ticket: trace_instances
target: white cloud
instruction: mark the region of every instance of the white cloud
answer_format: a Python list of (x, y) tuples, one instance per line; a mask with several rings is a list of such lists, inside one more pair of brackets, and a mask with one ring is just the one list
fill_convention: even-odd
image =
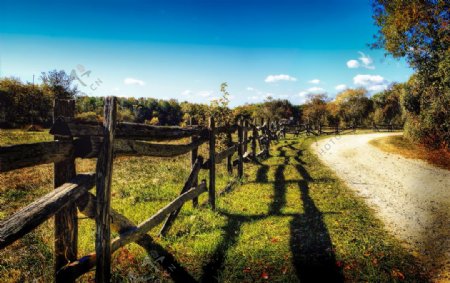
[(145, 82), (141, 80), (134, 78), (129, 77), (124, 79), (124, 84), (129, 85), (135, 85), (144, 86), (145, 84)]
[(387, 89), (388, 85), (388, 81), (383, 78), (382, 76), (378, 75), (362, 75), (360, 74), (356, 76), (353, 79), (354, 84), (361, 87), (365, 87), (368, 91), (373, 92), (378, 92)]
[(326, 90), (320, 87), (311, 87), (306, 90), (299, 92), (298, 96), (304, 98), (308, 95), (311, 94), (319, 94), (326, 93)]
[(247, 87), (246, 90), (249, 91), (254, 91), (256, 90), (252, 87)]
[(272, 83), (280, 81), (297, 81), (297, 78), (291, 76), (289, 75), (281, 74), (279, 75), (270, 75), (266, 77), (265, 82), (268, 83)]
[(314, 84), (319, 84), (320, 82), (320, 80), (318, 79), (314, 79), (310, 81), (309, 82), (309, 83)]
[(360, 64), (357, 60), (349, 60), (347, 63), (347, 67), (350, 68), (359, 68)]
[(373, 59), (369, 56), (365, 55), (363, 52), (359, 52), (359, 54), (362, 56), (358, 58), (362, 63), (364, 68), (371, 69), (375, 69), (375, 66), (371, 65), (373, 64)]
[(367, 69), (371, 69), (371, 70), (375, 69), (375, 66), (373, 64), (373, 59), (369, 56), (365, 54), (362, 52), (357, 52), (361, 55), (360, 56), (357, 61), (354, 59), (347, 61), (347, 67), (350, 68), (357, 68), (362, 67)]
[(306, 97), (309, 93), (306, 91), (301, 91), (298, 95), (301, 97)]
[(382, 76), (378, 75), (362, 75), (360, 74), (356, 76), (353, 79), (354, 84), (357, 85), (366, 86), (374, 84), (381, 84), (385, 82), (385, 80)]
[(376, 93), (379, 92), (386, 90), (388, 87), (388, 85), (386, 84), (382, 84), (380, 85), (374, 85), (367, 87), (367, 90), (370, 92)]
[(342, 91), (346, 89), (347, 89), (347, 85), (343, 84), (339, 84), (341, 85), (338, 85), (334, 88), (338, 91)]

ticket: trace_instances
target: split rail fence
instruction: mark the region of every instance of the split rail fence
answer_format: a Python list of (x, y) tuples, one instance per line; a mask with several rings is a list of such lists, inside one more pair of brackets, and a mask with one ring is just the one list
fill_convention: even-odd
[[(21, 168), (50, 163), (54, 163), (54, 190), (31, 203), (0, 222), (0, 249), (3, 249), (33, 230), (45, 221), (54, 216), (55, 225), (54, 258), (54, 274), (55, 282), (74, 282), (76, 278), (95, 268), (95, 282), (110, 282), (111, 254), (128, 243), (134, 242), (139, 243), (143, 241), (150, 230), (162, 223), (161, 235), (166, 235), (184, 204), (192, 199), (194, 207), (198, 205), (198, 196), (208, 191), (208, 203), (212, 210), (216, 208), (216, 164), (226, 160), (229, 174), (233, 173), (233, 168), (237, 166), (237, 178), (244, 177), (244, 162), (268, 156), (271, 142), (285, 135), (285, 128), (278, 123), (267, 121), (258, 125), (247, 120), (241, 120), (235, 125), (216, 127), (214, 118), (210, 117), (208, 128), (192, 125), (186, 127), (164, 126), (154, 126), (142, 124), (117, 122), (117, 98), (107, 96), (104, 107), (104, 123), (79, 122), (74, 120), (75, 100), (55, 100), (54, 109), (54, 124), (50, 131), (55, 141), (0, 147), (0, 172), (5, 172)], [(114, 157), (118, 155), (172, 157), (191, 153), (192, 171), (183, 186), (179, 196), (142, 223), (137, 225), (123, 215), (111, 208), (111, 183)], [(78, 259), (77, 249), (78, 227), (77, 211), (96, 221), (95, 252)], [(75, 158), (97, 158), (96, 173), (77, 173), (75, 167)], [(220, 152), (216, 152), (216, 136), (221, 133), (226, 134), (228, 147)], [(148, 143), (152, 141), (162, 141), (177, 140), (190, 137), (190, 142), (186, 144), (172, 144)], [(209, 143), (209, 156), (205, 161), (198, 151), (198, 147), (205, 143)], [(198, 175), (201, 169), (209, 170), (209, 180), (198, 181)], [(111, 230), (119, 233), (118, 237), (111, 239)], [(238, 141), (233, 141), (233, 134), (237, 132)], [(96, 191), (95, 195), (89, 191), (95, 187)], [(230, 190), (233, 182), (224, 189)], [(233, 159), (237, 151), (237, 159)]]

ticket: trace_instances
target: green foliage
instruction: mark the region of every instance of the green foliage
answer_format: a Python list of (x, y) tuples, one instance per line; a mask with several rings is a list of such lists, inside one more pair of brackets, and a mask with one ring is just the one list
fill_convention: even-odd
[(401, 97), (404, 96), (405, 88), (405, 84), (393, 84), (386, 90), (373, 96), (372, 99), (374, 103), (375, 111), (374, 119), (375, 123), (380, 124), (403, 124), (402, 117)]
[(328, 98), (327, 98), (326, 94), (318, 94), (314, 95), (309, 95), (308, 100), (304, 108), (303, 114), (305, 122), (308, 124), (313, 125), (317, 127), (324, 124), (326, 119), (327, 113), (327, 102)]
[(7, 127), (17, 127), (28, 124), (36, 124), (49, 125), (52, 120), (52, 114), (53, 96), (42, 86), (38, 86), (28, 83), (22, 83), (19, 79), (11, 78), (4, 78), (0, 80), (0, 125)]
[(86, 112), (80, 113), (75, 116), (77, 120), (82, 121), (97, 122), (101, 121), (101, 119), (100, 115), (96, 114), (95, 112), (89, 111), (90, 112)]
[(367, 90), (359, 88), (361, 89), (349, 89), (344, 91), (337, 95), (335, 100), (340, 110), (340, 116), (347, 126), (359, 125), (363, 125), (365, 120), (372, 111), (373, 107), (373, 102), (367, 96)]
[(384, 48), (395, 57), (405, 57), (409, 63), (417, 72), (411, 79), (408, 85), (407, 91), (403, 97), (403, 105), (407, 113), (407, 136), (433, 147), (442, 147), (450, 149), (450, 101), (450, 2), (445, 0), (412, 0), (408, 1), (398, 0), (373, 0), (375, 22), (379, 27), (378, 39), (374, 46)]

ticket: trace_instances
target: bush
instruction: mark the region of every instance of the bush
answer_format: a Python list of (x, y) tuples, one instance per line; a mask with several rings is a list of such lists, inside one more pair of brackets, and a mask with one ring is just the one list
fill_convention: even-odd
[(94, 122), (99, 122), (101, 121), (101, 117), (94, 112), (84, 112), (76, 115), (75, 119), (79, 121)]

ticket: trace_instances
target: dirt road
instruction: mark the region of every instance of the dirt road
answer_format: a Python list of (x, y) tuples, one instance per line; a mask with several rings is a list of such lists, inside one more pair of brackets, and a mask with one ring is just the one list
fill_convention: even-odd
[(450, 171), (434, 167), (422, 161), (403, 158), (399, 155), (386, 153), (368, 144), (369, 140), (393, 134), (380, 133), (359, 135), (335, 136), (318, 142), (313, 146), (320, 159), (331, 168), (353, 189), (361, 196), (366, 199), (367, 204), (374, 208), (378, 216), (386, 225), (388, 230), (404, 242), (409, 251), (422, 260), (427, 268), (434, 276), (434, 280), (440, 282), (450, 282)]

